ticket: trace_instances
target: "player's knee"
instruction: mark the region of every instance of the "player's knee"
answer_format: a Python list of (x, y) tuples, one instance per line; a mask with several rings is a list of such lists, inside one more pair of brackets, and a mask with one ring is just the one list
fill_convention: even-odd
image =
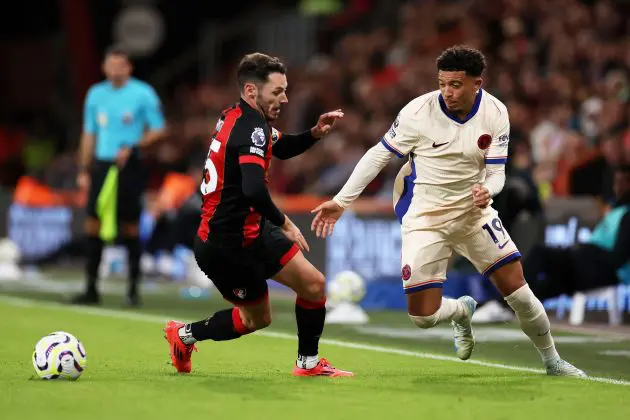
[(271, 325), (272, 321), (272, 317), (271, 313), (266, 313), (259, 317), (255, 320), (255, 330), (258, 330), (263, 329)]
[(427, 316), (417, 316), (409, 314), (408, 313), (409, 317), (414, 324), (420, 328), (424, 329), (428, 329), (434, 327), (437, 323), (438, 319), (438, 315), (439, 309), (434, 314)]
[(243, 323), (248, 330), (253, 332), (259, 330), (263, 329), (271, 325), (272, 319), (271, 313), (266, 313), (256, 317), (243, 319)]
[(323, 274), (317, 271), (317, 274), (313, 275), (305, 289), (305, 295), (300, 297), (304, 299), (312, 301), (319, 301), (324, 299), (326, 294), (326, 283), (325, 278)]
[(527, 284), (523, 271), (522, 266), (519, 260), (515, 260), (497, 269), (490, 277), (491, 280), (503, 296), (505, 297), (510, 295)]

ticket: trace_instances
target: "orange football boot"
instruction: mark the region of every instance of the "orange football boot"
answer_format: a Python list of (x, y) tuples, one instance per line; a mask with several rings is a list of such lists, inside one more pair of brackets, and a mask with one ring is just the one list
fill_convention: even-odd
[(185, 324), (177, 321), (169, 321), (163, 331), (165, 332), (165, 338), (169, 343), (172, 365), (181, 373), (190, 373), (192, 368), (191, 355), (193, 350), (197, 351), (196, 345), (186, 345), (179, 336), (178, 332), (180, 328), (185, 326)]
[(351, 372), (338, 369), (332, 366), (328, 360), (324, 358), (320, 358), (319, 362), (314, 368), (310, 369), (301, 368), (297, 366), (293, 367), (292, 374), (295, 376), (323, 376), (334, 377), (351, 376), (355, 375)]

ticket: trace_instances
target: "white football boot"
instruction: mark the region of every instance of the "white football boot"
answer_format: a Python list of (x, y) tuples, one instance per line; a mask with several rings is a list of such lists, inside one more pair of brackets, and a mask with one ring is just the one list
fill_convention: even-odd
[(462, 296), (457, 300), (463, 303), (465, 310), (465, 317), (458, 321), (450, 321), (454, 331), (454, 340), (457, 357), (462, 360), (468, 360), (472, 353), (475, 343), (471, 323), (473, 315), (476, 309), (477, 303), (471, 296)]
[(564, 360), (559, 358), (555, 358), (545, 363), (547, 375), (552, 376), (567, 376), (585, 378), (588, 376), (582, 371)]

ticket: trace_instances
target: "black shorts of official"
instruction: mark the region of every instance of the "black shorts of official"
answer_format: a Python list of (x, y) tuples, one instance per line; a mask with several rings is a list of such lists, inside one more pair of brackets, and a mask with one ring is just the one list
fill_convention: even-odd
[[(117, 197), (117, 218), (119, 223), (138, 224), (141, 215), (143, 195), (146, 189), (147, 179), (147, 171), (135, 151), (130, 157), (126, 165), (121, 169), (119, 173)], [(96, 160), (93, 164), (90, 174), (90, 186), (86, 211), (89, 217), (93, 217), (98, 219), (96, 208), (97, 201), (109, 170), (116, 163), (110, 161)]]
[(285, 236), (277, 226), (267, 222), (262, 226), (260, 236), (246, 247), (225, 247), (210, 238), (204, 243), (197, 235), (195, 239), (194, 252), (197, 263), (201, 269), (213, 283), (226, 300), (238, 306), (248, 306), (255, 305), (265, 300), (268, 295), (268, 289), (267, 280), (272, 278), (298, 253), (299, 248)]

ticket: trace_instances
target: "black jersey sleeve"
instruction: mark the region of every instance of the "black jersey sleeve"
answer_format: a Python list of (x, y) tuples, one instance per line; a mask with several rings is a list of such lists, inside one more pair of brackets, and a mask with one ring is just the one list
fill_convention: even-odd
[(264, 169), (257, 164), (251, 163), (241, 164), (242, 182), (242, 189), (244, 194), (250, 201), (255, 210), (272, 223), (278, 226), (282, 226), (285, 221), (285, 216), (277, 207), (273, 202), (266, 185)]
[(316, 143), (318, 139), (312, 136), (310, 129), (298, 134), (285, 134), (274, 129), (272, 134), (273, 142), (272, 152), (274, 156), (282, 160), (288, 159), (300, 155), (306, 151)]
[(238, 149), (239, 161), (242, 178), (242, 191), (256, 211), (272, 223), (281, 227), (285, 221), (285, 216), (277, 207), (272, 200), (267, 187), (265, 168), (265, 155), (270, 145), (267, 133), (257, 121), (249, 121), (244, 119), (237, 123), (230, 137), (230, 141), (234, 141)]

